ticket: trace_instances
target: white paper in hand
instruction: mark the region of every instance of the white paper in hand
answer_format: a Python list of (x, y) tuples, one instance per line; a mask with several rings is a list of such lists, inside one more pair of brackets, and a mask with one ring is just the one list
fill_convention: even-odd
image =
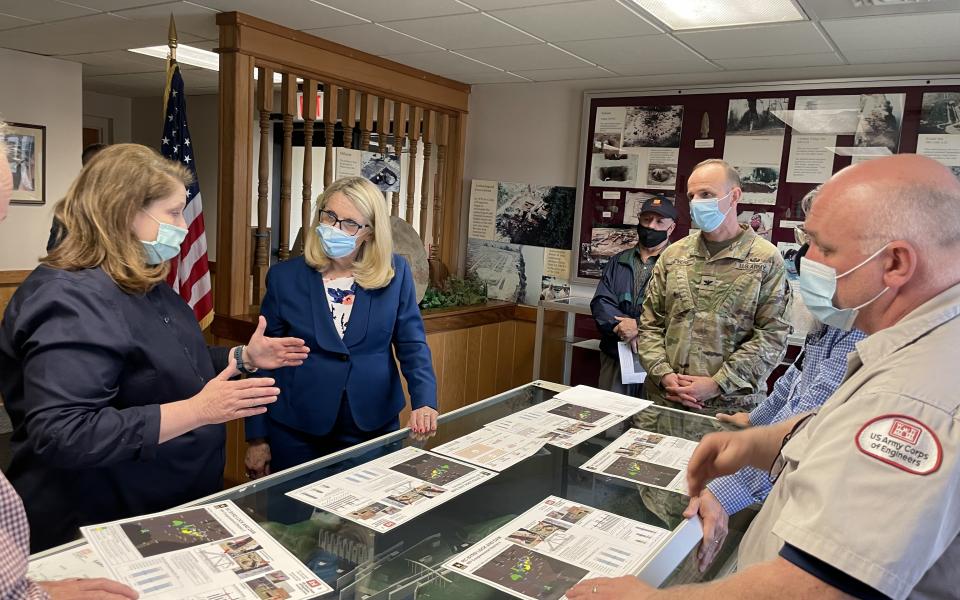
[(635, 384), (644, 382), (647, 374), (643, 369), (638, 356), (632, 349), (630, 343), (626, 342), (618, 342), (618, 348), (621, 371), (621, 380), (623, 384)]

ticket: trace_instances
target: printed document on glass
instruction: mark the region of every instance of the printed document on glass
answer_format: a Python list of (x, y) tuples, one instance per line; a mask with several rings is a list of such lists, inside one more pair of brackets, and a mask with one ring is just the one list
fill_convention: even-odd
[(28, 566), (28, 578), (33, 581), (50, 581), (77, 578), (109, 578), (110, 574), (89, 544), (83, 544), (75, 548), (43, 557), (31, 560)]
[(581, 580), (602, 577), (615, 577), (639, 573), (644, 562), (658, 550), (669, 535), (669, 531), (554, 496), (550, 496), (444, 564), (445, 568), (520, 598), (558, 600), (565, 597), (566, 592)]
[(639, 384), (644, 382), (647, 375), (642, 366), (639, 360), (638, 354), (632, 350), (630, 343), (626, 342), (618, 342), (618, 349), (621, 372), (621, 383), (626, 384)]
[(136, 589), (141, 599), (170, 600), (186, 598), (210, 600), (228, 598), (232, 600), (274, 598), (297, 600), (316, 597), (333, 590), (321, 580), (230, 500), (196, 507), (178, 509), (81, 528), (81, 532), (108, 571), (109, 577)]
[(480, 467), (500, 472), (536, 454), (546, 443), (543, 439), (532, 439), (495, 429), (483, 428), (431, 449), (432, 452), (459, 459)]
[(400, 525), (493, 478), (496, 473), (413, 447), (407, 447), (377, 459), (287, 493), (291, 497), (379, 532), (391, 531)]
[(580, 467), (585, 470), (683, 494), (687, 494), (686, 468), (698, 442), (637, 429), (630, 429)]

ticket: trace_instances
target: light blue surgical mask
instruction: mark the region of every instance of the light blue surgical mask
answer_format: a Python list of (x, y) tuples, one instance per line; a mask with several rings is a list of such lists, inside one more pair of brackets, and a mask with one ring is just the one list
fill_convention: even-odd
[(804, 257), (801, 260), (801, 266), (799, 276), (799, 284), (802, 299), (807, 308), (814, 317), (825, 324), (846, 331), (851, 330), (860, 310), (873, 302), (890, 289), (888, 286), (870, 300), (856, 307), (842, 309), (835, 306), (833, 302), (836, 294), (837, 280), (848, 275), (877, 257), (890, 244), (887, 243), (868, 258), (842, 274), (837, 275), (835, 269)]
[(721, 212), (719, 208), (719, 201), (731, 196), (733, 189), (724, 196), (719, 198), (699, 199), (690, 200), (691, 217), (695, 226), (701, 230), (708, 233), (712, 232), (719, 228), (732, 208), (732, 204), (726, 211)]
[(183, 241), (188, 234), (188, 230), (168, 223), (161, 222), (148, 212), (142, 211), (159, 224), (159, 228), (156, 240), (152, 241), (141, 241), (147, 256), (147, 264), (154, 265), (160, 264), (179, 255)]
[(356, 238), (344, 232), (336, 227), (324, 224), (321, 224), (316, 227), (316, 231), (320, 239), (323, 250), (328, 257), (335, 258), (341, 258), (347, 256), (355, 250), (356, 246)]

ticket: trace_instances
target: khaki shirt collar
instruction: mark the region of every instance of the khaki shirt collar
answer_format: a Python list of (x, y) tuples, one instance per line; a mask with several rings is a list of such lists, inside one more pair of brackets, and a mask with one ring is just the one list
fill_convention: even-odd
[(739, 260), (745, 259), (749, 254), (750, 250), (757, 235), (752, 228), (745, 224), (737, 224), (743, 233), (739, 238), (729, 246), (714, 256), (710, 256), (708, 251), (701, 230), (693, 234), (696, 238), (693, 242), (691, 250), (691, 254), (708, 260), (723, 258), (731, 258)]
[(864, 365), (879, 362), (943, 324), (960, 315), (960, 284), (956, 284), (910, 312), (895, 325), (871, 335), (857, 343), (857, 353)]

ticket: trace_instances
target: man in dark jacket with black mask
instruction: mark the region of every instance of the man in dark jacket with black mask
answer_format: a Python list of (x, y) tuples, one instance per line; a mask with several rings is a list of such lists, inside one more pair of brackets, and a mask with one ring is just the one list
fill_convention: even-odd
[(669, 243), (669, 236), (674, 231), (677, 214), (673, 202), (662, 196), (653, 196), (642, 205), (638, 227), (639, 240), (637, 246), (613, 256), (606, 265), (591, 304), (592, 314), (601, 333), (601, 364), (599, 387), (619, 393), (638, 395), (641, 384), (623, 385), (617, 344), (621, 341), (634, 344), (637, 336), (637, 320), (641, 311), (646, 287), (658, 256)]

